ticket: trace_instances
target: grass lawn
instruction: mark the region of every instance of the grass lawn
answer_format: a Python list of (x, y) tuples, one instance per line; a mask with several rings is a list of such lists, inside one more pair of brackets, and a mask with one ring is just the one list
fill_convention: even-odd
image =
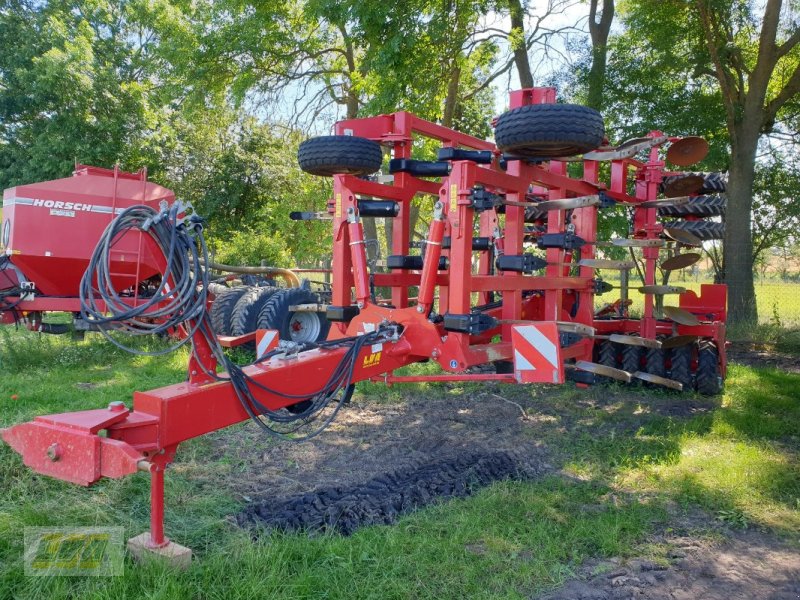
[[(734, 365), (730, 370), (725, 394), (713, 409), (697, 416), (653, 414), (634, 422), (652, 404), (675, 400), (663, 392), (638, 390), (639, 401), (614, 403), (630, 394), (618, 388), (499, 388), (521, 403), (526, 398), (530, 415), (553, 415), (537, 433), (552, 451), (560, 472), (534, 482), (498, 483), (465, 500), (454, 500), (404, 517), (397, 525), (364, 528), (351, 537), (272, 534), (257, 538), (233, 525), (230, 518), (244, 501), (224, 484), (239, 475), (235, 461), (207, 458), (212, 442), (206, 437), (184, 444), (167, 476), (167, 534), (195, 550), (196, 560), (187, 572), (174, 572), (157, 564), (137, 565), (127, 559), (124, 576), (114, 578), (26, 577), (22, 570), (23, 528), (27, 526), (117, 525), (130, 537), (148, 529), (148, 479), (143, 473), (84, 489), (33, 474), (8, 447), (0, 448), (0, 598), (410, 598), (523, 598), (560, 584), (588, 557), (624, 556), (640, 551), (650, 532), (667, 527), (673, 510), (699, 506), (733, 527), (762, 527), (800, 545), (800, 375)], [(0, 329), (0, 425), (5, 426), (45, 413), (105, 406), (111, 400), (129, 400), (132, 392), (178, 381), (184, 377), (186, 353), (152, 359), (127, 355), (98, 338), (80, 342)], [(401, 402), (404, 392), (398, 387), (379, 402)], [(357, 400), (367, 402), (376, 386), (364, 385)], [(602, 409), (583, 399), (612, 398)], [(234, 429), (211, 436), (236, 435)], [(630, 422), (643, 423), (631, 431)]]

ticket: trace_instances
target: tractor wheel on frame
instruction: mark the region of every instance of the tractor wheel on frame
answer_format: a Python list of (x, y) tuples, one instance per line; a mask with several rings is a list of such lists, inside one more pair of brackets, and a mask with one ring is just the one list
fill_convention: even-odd
[(703, 241), (723, 239), (725, 230), (725, 223), (706, 220), (687, 221), (689, 220), (678, 220), (667, 223), (663, 223), (665, 227), (673, 228), (682, 230), (692, 234)]
[(278, 330), (281, 339), (300, 343), (322, 341), (326, 339), (330, 327), (330, 323), (322, 312), (296, 312), (290, 311), (289, 306), (304, 304), (315, 304), (319, 302), (319, 298), (311, 291), (300, 288), (291, 288), (277, 291), (262, 307), (257, 318), (257, 328)]
[(641, 370), (642, 347), (627, 344), (622, 346), (620, 361), (620, 367), (622, 370), (632, 374)]
[(670, 373), (670, 378), (683, 384), (684, 391), (688, 391), (692, 389), (693, 382), (692, 377), (691, 366), (693, 350), (693, 345), (690, 344), (670, 349), (671, 366)]
[(663, 206), (658, 209), (658, 216), (663, 217), (711, 217), (724, 215), (727, 207), (727, 197), (724, 195), (719, 195), (699, 196), (695, 197), (685, 204), (670, 206)]
[(298, 163), (302, 170), (313, 175), (324, 176), (332, 176), (337, 174), (366, 175), (376, 172), (380, 169), (383, 159), (381, 147), (377, 142), (362, 137), (336, 135), (315, 137), (306, 140), (300, 144), (298, 152)]
[[(601, 340), (596, 347), (596, 362), (601, 365), (613, 368), (617, 368), (617, 360), (618, 348), (616, 344), (608, 340)], [(609, 377), (596, 376), (599, 381), (610, 383), (616, 380)]]
[[(254, 287), (241, 297), (233, 310), (231, 331), (233, 335), (238, 336), (252, 332), (257, 329), (257, 322), (259, 313), (261, 309), (266, 303), (278, 290), (278, 288), (272, 287)], [(247, 349), (253, 349), (256, 345), (251, 342), (244, 345)]]
[(695, 375), (695, 381), (696, 389), (700, 394), (707, 395), (715, 395), (721, 392), (723, 386), (719, 362), (719, 355), (717, 347), (711, 341), (704, 341), (700, 343), (698, 351), (697, 369)]
[[(665, 377), (666, 375), (665, 354), (663, 349), (659, 348), (648, 348), (645, 352), (645, 366), (644, 371), (649, 374), (661, 377)], [(646, 384), (648, 387), (661, 388), (662, 386), (655, 384)]]
[(605, 134), (603, 119), (599, 112), (589, 107), (570, 104), (536, 104), (518, 107), (503, 114), (497, 119), (495, 130), (495, 138), (498, 148), (503, 152), (513, 156), (532, 159), (540, 159), (566, 157), (584, 153), (596, 149), (603, 141)]
[(211, 305), (210, 312), (210, 319), (214, 333), (219, 336), (232, 336), (232, 317), (235, 306), (241, 297), (251, 289), (249, 286), (237, 286), (226, 290), (216, 295)]

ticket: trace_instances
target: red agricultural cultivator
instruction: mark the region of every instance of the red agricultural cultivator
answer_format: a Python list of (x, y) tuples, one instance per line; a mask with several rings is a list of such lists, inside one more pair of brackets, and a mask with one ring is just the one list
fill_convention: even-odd
[[(471, 137), (402, 112), (337, 123), (336, 135), (304, 141), (298, 155), (302, 170), (334, 179), (329, 213), (298, 213), (293, 218), (328, 218), (333, 222), (333, 285), (326, 318), (332, 323), (325, 342), (277, 342), (273, 331), (257, 331), (258, 359), (247, 367), (234, 364), (223, 353), (207, 313), (207, 272), (198, 266), (208, 261), (199, 218), (184, 214), (178, 202), (162, 207), (139, 205), (122, 210), (103, 235), (81, 283), (83, 319), (103, 330), (121, 322), (131, 333), (147, 333), (147, 317), (156, 310), (169, 326), (183, 327), (193, 347), (187, 382), (136, 394), (131, 409), (119, 400), (102, 409), (46, 416), (3, 430), (2, 436), (36, 472), (83, 485), (144, 470), (152, 474), (151, 530), (131, 542), (132, 547), (174, 554), (176, 547), (163, 535), (164, 472), (181, 442), (247, 419), (275, 435), (315, 435), (337, 415), (358, 381), (490, 381), (510, 383), (562, 383), (569, 379), (582, 386), (612, 380), (712, 394), (720, 391), (725, 371), (726, 286), (702, 284), (699, 294), (668, 283), (669, 273), (697, 263), (702, 240), (718, 238), (720, 224), (706, 219), (724, 211), (724, 183), (719, 176), (669, 172), (664, 162), (687, 167), (705, 156), (703, 140), (671, 138), (657, 131), (615, 147), (607, 145), (601, 115), (585, 107), (555, 103), (555, 89), (537, 88), (513, 92), (510, 109), (495, 121), (495, 143)], [(120, 235), (148, 245), (158, 267), (155, 299), (141, 306), (118, 296), (112, 274), (116, 268), (107, 250)], [(391, 218), (391, 250), (382, 273), (369, 265), (362, 218)], [(627, 211), (630, 227), (627, 237), (598, 240), (598, 215), (603, 211)], [(417, 246), (411, 241), (411, 206), (414, 199), (431, 218), (427, 237)], [(394, 374), (401, 366), (428, 361), (439, 363), (443, 373), (429, 375)], [(436, 162), (412, 158), (420, 140), (440, 145)], [(598, 308), (595, 298), (618, 288), (618, 299)], [(371, 177), (383, 164), (387, 152), (391, 177)], [(620, 274), (615, 287), (598, 275), (609, 270)], [(643, 298), (641, 313), (634, 315), (630, 294)]]

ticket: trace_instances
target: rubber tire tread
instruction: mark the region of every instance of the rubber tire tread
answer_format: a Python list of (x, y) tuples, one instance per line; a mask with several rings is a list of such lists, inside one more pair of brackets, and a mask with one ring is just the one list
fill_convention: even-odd
[(698, 362), (695, 379), (696, 390), (701, 394), (706, 395), (716, 395), (722, 392), (722, 383), (720, 375), (719, 356), (717, 347), (711, 342), (706, 341), (700, 343), (698, 351)]
[(683, 384), (684, 391), (688, 391), (692, 389), (693, 385), (693, 381), (691, 369), (691, 364), (693, 345), (689, 345), (681, 346), (670, 350), (671, 363), (670, 378)]
[(379, 170), (383, 161), (383, 156), (381, 147), (377, 142), (364, 138), (352, 136), (321, 136), (308, 139), (300, 144), (297, 157), (300, 168), (304, 171), (313, 175), (324, 176), (331, 176), (337, 174), (366, 175), (373, 173)]
[(663, 206), (658, 209), (658, 215), (662, 217), (710, 217), (721, 216), (725, 214), (727, 206), (727, 196), (718, 193), (717, 195), (697, 196), (691, 199), (688, 203), (674, 206)]
[(620, 358), (620, 368), (632, 374), (641, 370), (642, 348), (643, 347), (626, 344), (622, 347)]
[(599, 112), (589, 107), (571, 104), (536, 104), (519, 107), (506, 112), (498, 118), (495, 129), (496, 144), (501, 151), (512, 155), (533, 158), (565, 157), (583, 153), (596, 149), (603, 141), (605, 134), (603, 119)]
[[(255, 331), (260, 310), (272, 295), (278, 292), (278, 288), (272, 287), (253, 287), (239, 299), (233, 311), (231, 328), (233, 335), (237, 336), (246, 334)], [(252, 349), (255, 344), (249, 343), (244, 346)]]
[[(289, 311), (289, 306), (298, 304), (315, 303), (319, 302), (318, 296), (309, 290), (299, 288), (281, 289), (275, 294), (261, 307), (256, 320), (257, 328), (278, 330), (280, 339), (292, 341), (289, 329), (291, 317), (294, 313)], [(320, 332), (316, 340), (310, 341), (322, 341), (326, 339), (330, 327), (330, 323), (322, 312), (313, 313), (321, 320), (320, 327)]]
[(217, 295), (211, 304), (210, 313), (210, 319), (214, 333), (219, 336), (232, 336), (232, 317), (234, 308), (238, 301), (251, 288), (248, 286), (238, 286), (233, 288), (230, 288)]
[(726, 192), (727, 188), (727, 181), (722, 173), (716, 172), (713, 172), (705, 174), (703, 186), (701, 189), (701, 194), (717, 194)]
[(395, 523), (402, 516), (428, 505), (438, 503), (446, 499), (467, 497), (493, 482), (503, 480), (521, 481), (533, 479), (537, 475), (536, 471), (525, 467), (522, 459), (508, 452), (484, 452), (467, 450), (441, 456), (434, 461), (402, 467), (355, 484), (320, 488), (313, 491), (280, 499), (270, 498), (265, 501), (248, 505), (236, 518), (240, 526), (255, 526), (255, 535), (263, 534), (264, 530), (319, 532), (334, 532), (348, 537), (362, 527)]
[(723, 239), (725, 231), (725, 224), (721, 222), (717, 222), (704, 220), (690, 221), (676, 220), (668, 223), (664, 222), (664, 226), (683, 230), (693, 234), (701, 240), (705, 241)]

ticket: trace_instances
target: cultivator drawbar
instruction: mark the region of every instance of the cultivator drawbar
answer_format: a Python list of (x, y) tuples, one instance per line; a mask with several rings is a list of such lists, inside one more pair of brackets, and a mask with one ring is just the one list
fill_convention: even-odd
[[(334, 136), (310, 139), (301, 145), (298, 159), (305, 172), (334, 178), (328, 213), (296, 213), (293, 219), (326, 218), (333, 222), (333, 288), (326, 316), (333, 322), (326, 342), (301, 344), (283, 342), (246, 367), (235, 366), (224, 355), (205, 314), (184, 325), (192, 334), (193, 350), (187, 382), (135, 395), (132, 410), (116, 401), (106, 409), (47, 416), (3, 431), (3, 438), (38, 472), (83, 485), (144, 470), (152, 475), (152, 526), (144, 544), (154, 549), (170, 547), (163, 529), (163, 475), (181, 442), (250, 418), (270, 432), (291, 433), (315, 417), (329, 423), (360, 381), (493, 381), (509, 383), (562, 383), (569, 379), (582, 386), (611, 380), (717, 393), (725, 373), (726, 289), (721, 285), (702, 285), (699, 294), (668, 282), (670, 273), (697, 263), (698, 252), (685, 252), (714, 237), (719, 224), (705, 219), (722, 213), (724, 184), (720, 177), (667, 171), (662, 149), (671, 163), (686, 167), (704, 156), (702, 140), (670, 138), (658, 131), (612, 148), (606, 143), (601, 116), (586, 107), (556, 104), (553, 88), (537, 88), (511, 93), (511, 109), (496, 120), (496, 144), (448, 129), (404, 112), (339, 122)], [(391, 219), (391, 248), (383, 269), (369, 268), (363, 218)], [(607, 240), (597, 239), (600, 211), (627, 211), (631, 218), (628, 236)], [(200, 227), (175, 226), (172, 231), (201, 259), (204, 248)], [(441, 375), (395, 375), (395, 369), (424, 360), (439, 363)], [(412, 214), (417, 207), (429, 228), (421, 244), (412, 243)], [(414, 155), (423, 139), (439, 144), (437, 160), (424, 160)], [(168, 280), (199, 266), (197, 260), (170, 268)], [(598, 308), (595, 299), (614, 290), (618, 299)], [(389, 154), (388, 176), (371, 177), (384, 163), (384, 152)], [(643, 296), (640, 315), (631, 310), (633, 293)], [(620, 275), (614, 286), (599, 275), (609, 270)]]

